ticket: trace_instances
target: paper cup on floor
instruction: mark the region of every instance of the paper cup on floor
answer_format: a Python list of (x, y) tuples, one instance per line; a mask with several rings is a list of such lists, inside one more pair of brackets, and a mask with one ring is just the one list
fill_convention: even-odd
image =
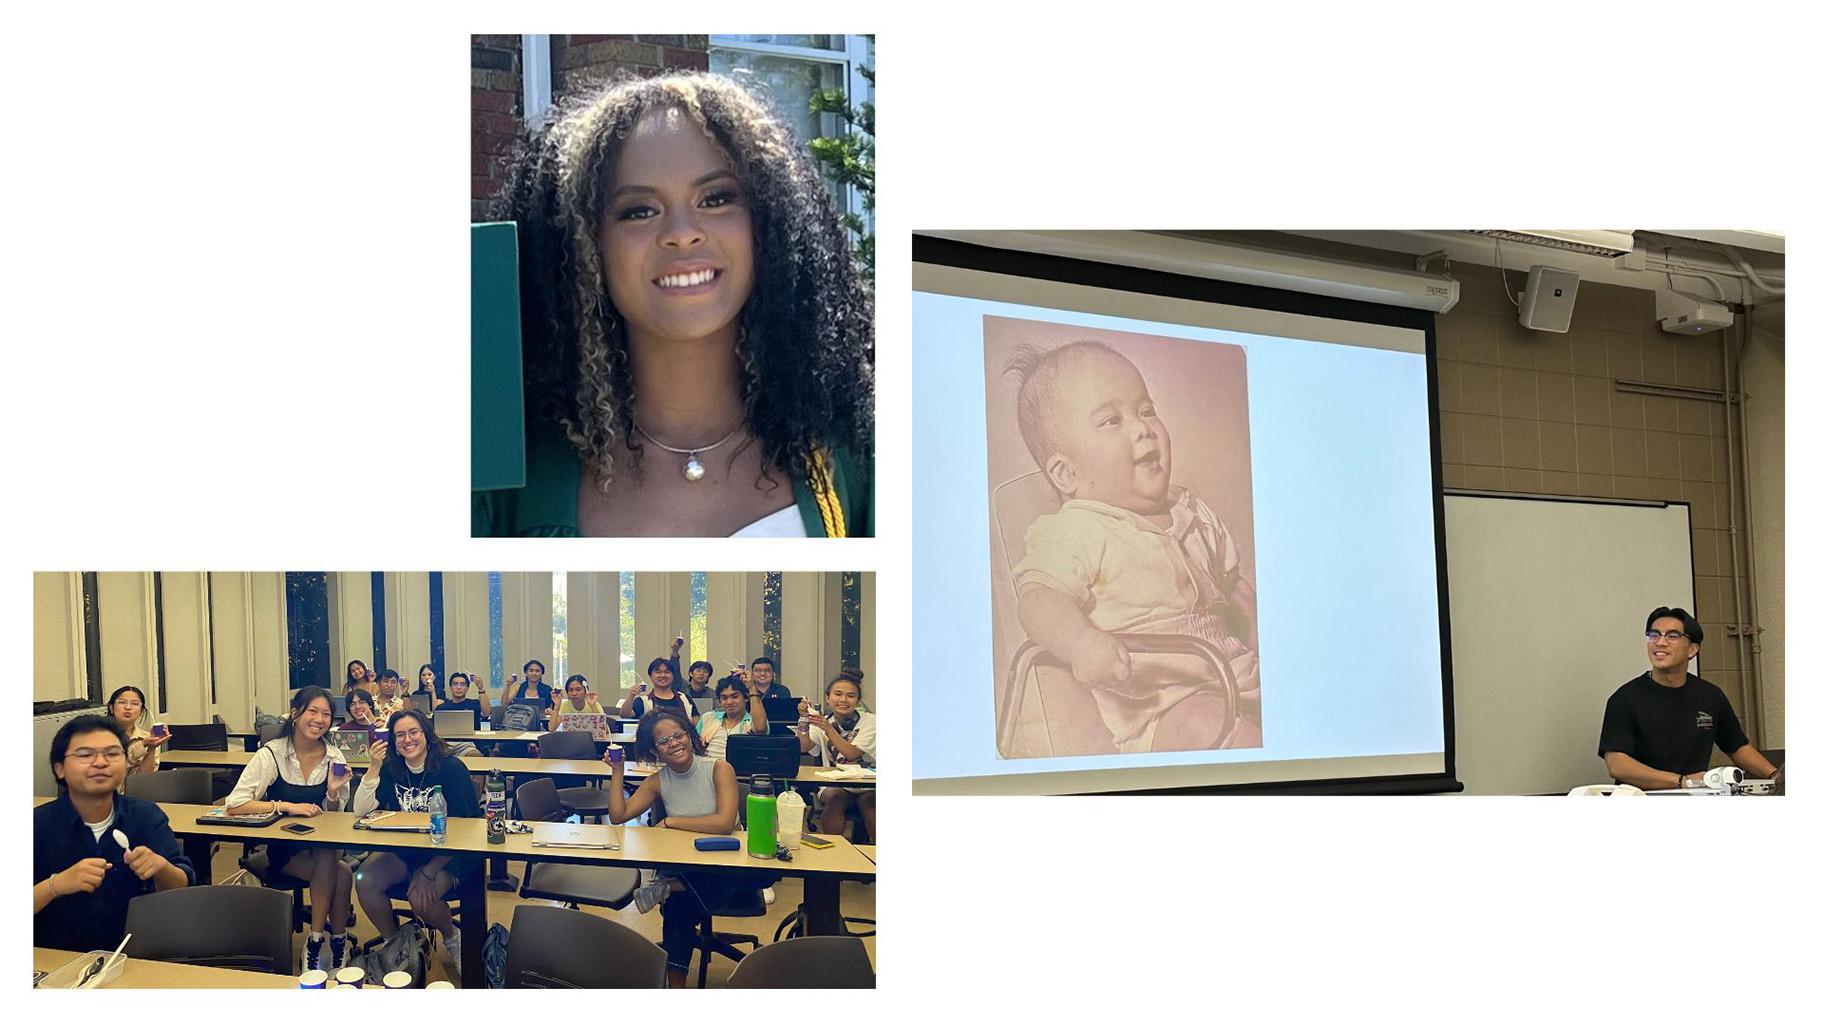
[(384, 987), (388, 990), (399, 990), (410, 989), (412, 984), (412, 978), (410, 974), (402, 971), (387, 973), (383, 980)]
[(424, 989), (428, 990), (433, 989), (446, 990), (455, 988), (454, 984), (448, 981), (434, 981), (427, 984)]
[(298, 979), (299, 989), (326, 989), (328, 984), (328, 974), (323, 970), (310, 970), (300, 975)]
[(365, 971), (357, 967), (345, 967), (337, 972), (335, 978), (339, 986), (357, 988), (362, 988), (365, 980)]

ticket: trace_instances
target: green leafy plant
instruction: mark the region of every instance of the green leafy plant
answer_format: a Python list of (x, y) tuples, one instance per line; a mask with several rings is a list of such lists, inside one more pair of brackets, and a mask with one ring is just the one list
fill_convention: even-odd
[[(853, 186), (861, 196), (863, 206), (870, 219), (852, 211), (843, 215), (842, 222), (855, 238), (854, 251), (857, 261), (866, 269), (868, 284), (872, 288), (874, 272), (874, 236), (868, 226), (875, 204), (875, 181), (874, 104), (866, 101), (857, 107), (851, 105), (842, 89), (827, 89), (816, 92), (811, 99), (811, 111), (817, 114), (835, 114), (844, 120), (848, 130), (842, 135), (812, 139), (808, 144), (809, 151), (833, 181), (846, 188)], [(871, 85), (874, 81), (874, 69), (863, 64), (856, 69)]]

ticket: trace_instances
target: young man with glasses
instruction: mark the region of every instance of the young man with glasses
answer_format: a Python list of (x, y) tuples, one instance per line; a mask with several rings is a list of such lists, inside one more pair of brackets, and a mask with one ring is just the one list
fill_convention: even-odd
[(1725, 694), (1718, 686), (1686, 672), (1689, 663), (1697, 654), (1704, 636), (1701, 624), (1682, 608), (1656, 607), (1645, 624), (1650, 670), (1620, 687), (1607, 701), (1598, 750), (1614, 780), (1652, 791), (1701, 786), (1714, 744), (1750, 777), (1783, 782), (1783, 773), (1751, 745)]
[(194, 881), (194, 868), (182, 852), (159, 805), (116, 793), (127, 775), (126, 736), (114, 719), (84, 714), (64, 723), (50, 745), (50, 764), (59, 783), (60, 797), (35, 809), (33, 827), (34, 867), (34, 945), (80, 952), (115, 948), (124, 936), (128, 902), (142, 894), (186, 886)]

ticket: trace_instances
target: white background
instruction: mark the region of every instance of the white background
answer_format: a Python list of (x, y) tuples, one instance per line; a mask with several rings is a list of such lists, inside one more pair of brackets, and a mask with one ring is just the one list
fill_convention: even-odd
[[(782, 4), (768, 17), (753, 3), (183, 5), (42, 5), (9, 12), (7, 96), (5, 479), (13, 488), (0, 617), (14, 678), (30, 675), (29, 571), (39, 569), (655, 569), (870, 569), (879, 571), (881, 671), (909, 658), (908, 611), (909, 233), (915, 228), (1753, 227), (1792, 235), (1791, 278), (1808, 281), (1816, 208), (1814, 49), (1792, 6), (1677, 3), (1391, 4)], [(879, 32), (879, 541), (848, 544), (472, 541), (467, 536), (467, 34), (474, 31), (766, 31), (774, 26)], [(1816, 828), (1815, 689), (1791, 688), (1788, 717), (1799, 795), (1779, 802), (1600, 804), (1527, 799), (920, 799), (904, 774), (884, 787), (879, 994), (773, 999), (776, 1016), (896, 1022), (958, 1012), (1081, 1021), (1104, 1017), (1455, 1021), (1799, 1019), (1799, 995), (1815, 995), (1820, 905)], [(108, 994), (112, 1014), (260, 1015), (248, 995)], [(1815, 379), (1816, 314), (1798, 303), (1789, 389), (1802, 397)], [(1815, 402), (1794, 404), (1794, 481), (1807, 486), (1816, 463)], [(895, 697), (880, 710), (886, 749), (908, 752), (909, 699)], [(1816, 588), (1799, 571), (1787, 611), (1800, 638), (1817, 622)], [(435, 1005), (445, 1021), (506, 1014), (505, 996)], [(6, 920), (20, 988), (29, 929), (22, 899)], [(728, 998), (665, 1003), (677, 1015), (737, 1014)], [(1336, 637), (1338, 669), (1372, 656), (1371, 637)], [(1801, 534), (1789, 551), (1802, 572), (1817, 565), (1816, 543)], [(656, 1007), (662, 995), (615, 998), (615, 1015)], [(596, 1001), (551, 995), (520, 998), (513, 1009)]]

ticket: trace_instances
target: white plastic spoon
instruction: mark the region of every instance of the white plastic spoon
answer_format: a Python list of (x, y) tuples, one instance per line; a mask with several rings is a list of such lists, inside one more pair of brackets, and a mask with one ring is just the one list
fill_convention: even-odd
[(123, 854), (130, 850), (131, 846), (128, 838), (121, 829), (117, 828), (112, 831), (111, 836), (117, 843), (121, 847)]

